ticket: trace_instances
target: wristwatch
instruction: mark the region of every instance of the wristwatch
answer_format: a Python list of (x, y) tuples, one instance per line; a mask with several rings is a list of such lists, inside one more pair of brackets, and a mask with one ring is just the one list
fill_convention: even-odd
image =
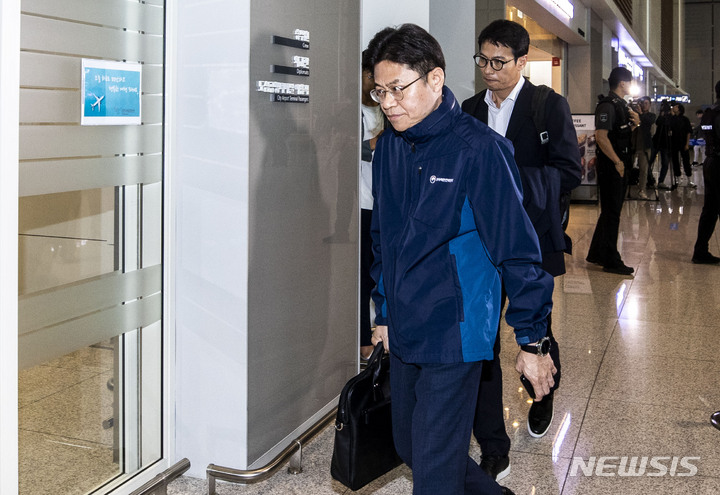
[(547, 355), (550, 351), (551, 347), (551, 342), (548, 336), (541, 338), (536, 344), (522, 345), (520, 346), (523, 351), (541, 356)]

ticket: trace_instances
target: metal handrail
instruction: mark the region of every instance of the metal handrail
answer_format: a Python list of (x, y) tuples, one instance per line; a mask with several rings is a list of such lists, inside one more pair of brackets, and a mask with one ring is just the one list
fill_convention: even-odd
[(265, 466), (250, 470), (242, 470), (209, 464), (207, 468), (208, 490), (208, 495), (216, 495), (216, 479), (243, 484), (262, 481), (272, 476), (285, 461), (292, 456), (288, 471), (292, 474), (299, 474), (302, 470), (302, 448), (305, 443), (326, 427), (328, 423), (336, 418), (337, 412), (336, 406), (305, 432), (299, 436)]
[(167, 494), (167, 484), (187, 471), (191, 466), (190, 462), (186, 457), (180, 461), (161, 473), (157, 475), (152, 479), (131, 493), (130, 495), (146, 495), (153, 494), (159, 488), (161, 488), (160, 494)]

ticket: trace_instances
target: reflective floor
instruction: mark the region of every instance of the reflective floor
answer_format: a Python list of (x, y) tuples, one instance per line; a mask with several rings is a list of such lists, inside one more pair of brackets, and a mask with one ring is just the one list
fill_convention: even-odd
[(113, 393), (107, 385), (113, 376), (113, 348), (108, 341), (77, 351), (46, 363), (19, 372), (19, 495), (84, 494), (119, 474), (119, 464), (114, 458), (113, 426), (106, 421), (113, 417)]
[[(697, 190), (684, 187), (659, 193), (659, 201), (627, 201), (623, 210), (619, 248), (626, 264), (635, 268), (635, 277), (604, 273), (600, 267), (584, 262), (599, 210), (597, 205), (573, 205), (568, 232), (574, 240), (575, 255), (568, 258), (568, 274), (556, 279), (553, 318), (554, 333), (561, 346), (563, 373), (562, 385), (555, 397), (555, 417), (548, 434), (540, 439), (530, 438), (526, 428), (528, 401), (513, 368), (516, 349), (510, 328), (503, 330), (504, 399), (506, 410), (506, 426), (511, 438), (511, 473), (500, 482), (519, 494), (720, 494), (720, 432), (711, 426), (710, 415), (720, 408), (720, 266), (693, 265), (690, 261), (703, 199), (701, 169), (693, 169)], [(353, 492), (331, 479), (329, 472), (333, 435), (328, 428), (307, 445), (303, 458), (304, 473), (293, 476), (282, 470), (268, 481), (246, 486), (218, 482), (217, 494), (349, 494)], [(403, 465), (356, 493), (397, 495), (412, 494), (411, 472)], [(169, 494), (207, 494), (206, 481), (184, 477), (171, 483)], [(713, 254), (720, 255), (718, 231), (709, 246)], [(479, 460), (479, 449), (473, 442), (470, 454)]]

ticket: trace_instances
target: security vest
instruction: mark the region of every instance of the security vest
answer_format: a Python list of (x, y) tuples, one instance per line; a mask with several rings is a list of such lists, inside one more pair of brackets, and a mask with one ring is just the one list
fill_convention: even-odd
[[(630, 118), (628, 108), (626, 102), (615, 94), (605, 96), (598, 102), (598, 106), (604, 103), (610, 103), (614, 106), (614, 110), (615, 117), (612, 128), (608, 133), (608, 137), (616, 154), (627, 165), (633, 154), (632, 137), (632, 129), (630, 125)], [(598, 154), (604, 155), (598, 146)]]
[(719, 104), (705, 110), (701, 119), (701, 126), (704, 138), (706, 143), (705, 148), (706, 156), (712, 156), (716, 157), (720, 155), (720, 138), (718, 135), (719, 129), (714, 129), (714, 124), (716, 119), (720, 114), (720, 104)]

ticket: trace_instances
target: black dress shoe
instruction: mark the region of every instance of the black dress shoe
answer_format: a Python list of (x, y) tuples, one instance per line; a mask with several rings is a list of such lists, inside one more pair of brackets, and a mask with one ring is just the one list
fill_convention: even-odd
[(538, 438), (543, 437), (548, 431), (554, 415), (553, 398), (554, 400), (554, 392), (552, 392), (539, 401), (534, 401), (529, 410), (527, 425), (529, 434), (533, 437)]
[(503, 486), (501, 486), (501, 494), (504, 495), (515, 495), (515, 493), (508, 488)]
[(629, 275), (633, 273), (634, 269), (625, 265), (624, 263), (620, 262), (615, 264), (602, 267), (604, 272), (612, 273), (624, 275)]
[(481, 458), (480, 467), (495, 480), (497, 481), (506, 477), (510, 472), (510, 462), (508, 454), (504, 456), (492, 455), (483, 455)]
[(720, 411), (717, 411), (711, 415), (711, 422), (716, 428), (720, 429)]
[(708, 252), (700, 254), (694, 254), (692, 258), (692, 262), (696, 264), (715, 264), (720, 263), (720, 258), (713, 255)]
[(586, 256), (586, 261), (593, 264), (602, 264), (601, 260), (588, 254), (587, 258)]

